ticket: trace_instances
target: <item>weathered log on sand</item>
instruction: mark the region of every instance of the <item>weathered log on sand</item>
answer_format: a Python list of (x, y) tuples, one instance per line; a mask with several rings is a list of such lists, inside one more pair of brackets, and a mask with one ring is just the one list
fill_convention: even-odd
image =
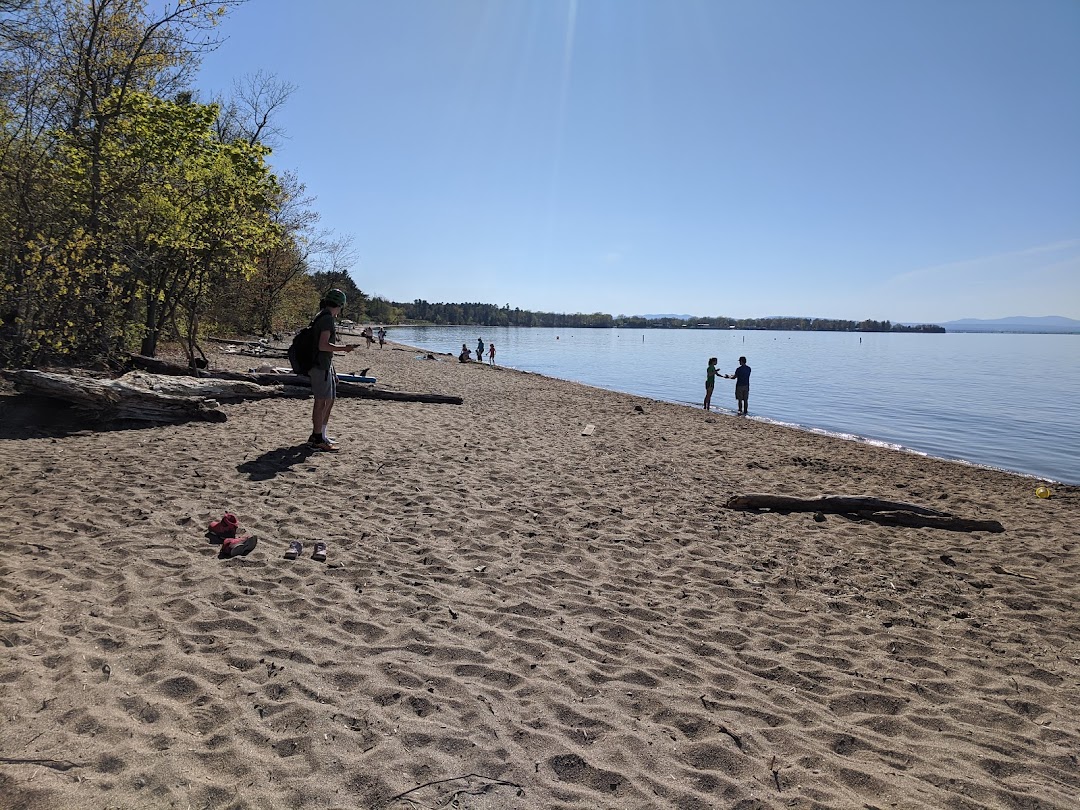
[(80, 410), (99, 420), (130, 420), (154, 422), (205, 421), (226, 422), (226, 414), (218, 409), (218, 403), (211, 399), (171, 395), (117, 380), (113, 380), (29, 370), (19, 370), (8, 375), (20, 392), (71, 402)]
[[(338, 398), (355, 398), (403, 402), (415, 402), (431, 404), (449, 404), (462, 405), (464, 400), (458, 396), (431, 393), (403, 392), (374, 388), (367, 384), (339, 381), (336, 387)], [(310, 387), (310, 380), (307, 376), (295, 375), (267, 374), (255, 374), (244, 375), (263, 385), (281, 384)]]
[(128, 366), (161, 375), (185, 377), (210, 377), (212, 373), (204, 369), (194, 369), (140, 354), (129, 353)]
[[(248, 381), (270, 386), (292, 386), (310, 388), (310, 378), (301, 375), (253, 373), (221, 371), (194, 370), (141, 355), (132, 354), (129, 359), (132, 365), (155, 373), (176, 376), (197, 376), (203, 378)], [(400, 392), (374, 388), (366, 384), (338, 381), (337, 386), (338, 398), (359, 398), (376, 400), (436, 404), (463, 404), (463, 399), (458, 396), (430, 393)]]
[(882, 523), (915, 527), (937, 528), (955, 531), (983, 531), (998, 533), (1006, 531), (999, 521), (967, 519), (915, 504), (887, 500), (866, 496), (825, 496), (811, 499), (765, 494), (749, 494), (730, 497), (725, 504), (726, 509), (753, 510), (765, 509), (777, 512), (816, 512), (853, 515)]
[(224, 338), (210, 337), (206, 337), (205, 340), (216, 343), (230, 345), (254, 347), (268, 347), (270, 341), (265, 341), (259, 340), (255, 341), (245, 340), (232, 340)]
[(310, 395), (310, 390), (297, 386), (284, 386), (280, 381), (274, 386), (262, 385), (250, 379), (219, 379), (211, 377), (186, 377), (148, 373), (143, 371), (130, 371), (116, 381), (127, 385), (163, 394), (175, 396), (213, 399), (219, 401), (238, 401), (250, 399), (262, 399), (279, 396), (305, 397)]
[(908, 503), (881, 499), (868, 496), (824, 496), (812, 499), (766, 494), (749, 494), (730, 497), (724, 507), (731, 509), (769, 509), (775, 511), (809, 511), (831, 513), (845, 513), (867, 511), (904, 511), (918, 514), (943, 516), (947, 513)]

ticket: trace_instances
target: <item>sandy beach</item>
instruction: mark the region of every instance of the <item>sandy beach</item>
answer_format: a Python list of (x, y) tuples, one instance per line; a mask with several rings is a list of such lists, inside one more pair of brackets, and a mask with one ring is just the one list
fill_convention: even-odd
[[(283, 398), (224, 405), (227, 422), (99, 429), (6, 393), (0, 397), (0, 694), (0, 809), (17, 810), (128, 808), (387, 808), (681, 808), (1076, 808), (1080, 801), (1080, 488), (1054, 485), (1051, 499), (1035, 498), (1035, 480), (477, 364), (461, 364), (392, 344), (339, 358), (339, 372), (369, 368), (387, 389), (461, 395), (463, 406), (341, 399), (329, 426), (343, 451), (322, 455), (306, 448), (311, 400)], [(1005, 525), (1001, 534), (894, 526), (836, 515), (756, 513), (723, 508), (730, 495), (865, 495), (908, 502)], [(259, 543), (251, 555), (221, 560), (205, 529), (227, 509)], [(217, 367), (247, 370), (254, 358), (217, 355)], [(316, 540), (329, 544), (326, 563), (310, 559)], [(305, 544), (300, 559), (282, 557), (293, 539)], [(718, 384), (715, 401), (733, 407), (731, 389)]]

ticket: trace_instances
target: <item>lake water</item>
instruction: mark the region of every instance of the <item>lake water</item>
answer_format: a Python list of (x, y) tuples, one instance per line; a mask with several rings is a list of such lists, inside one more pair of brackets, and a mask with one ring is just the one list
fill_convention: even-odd
[[(1024, 473), (1080, 485), (1080, 335), (841, 333), (678, 329), (672, 330), (445, 327), (393, 327), (388, 339), (430, 350), (457, 354), (463, 342), (475, 351), (477, 337), (496, 344), (498, 364), (670, 402), (701, 406), (707, 358), (717, 356), (720, 373), (732, 373), (744, 354), (751, 369), (750, 417)], [(718, 378), (712, 406), (734, 413), (734, 381)]]

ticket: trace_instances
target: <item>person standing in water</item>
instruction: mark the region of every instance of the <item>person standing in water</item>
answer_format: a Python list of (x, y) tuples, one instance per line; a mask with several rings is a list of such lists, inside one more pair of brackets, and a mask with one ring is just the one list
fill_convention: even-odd
[(738, 406), (738, 414), (747, 416), (748, 410), (749, 380), (750, 379), (751, 369), (747, 364), (747, 360), (745, 356), (739, 356), (739, 367), (735, 370), (734, 374), (724, 376), (729, 379), (733, 379), (736, 381), (735, 388), (735, 395)]
[(708, 411), (711, 407), (711, 400), (715, 384), (715, 379), (717, 375), (717, 371), (716, 364), (718, 360), (715, 356), (708, 360), (707, 374), (705, 384), (705, 390), (704, 409)]
[(489, 361), (489, 365), (495, 365), (496, 348), (494, 342), (489, 345), (489, 352), (488, 357)]
[(478, 338), (476, 353), (476, 360), (481, 363), (483, 362), (485, 350), (485, 345), (482, 338)]

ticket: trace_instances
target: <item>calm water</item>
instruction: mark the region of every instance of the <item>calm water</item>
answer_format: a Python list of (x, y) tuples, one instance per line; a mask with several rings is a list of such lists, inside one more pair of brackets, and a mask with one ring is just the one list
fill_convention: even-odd
[[(701, 406), (707, 358), (717, 355), (720, 373), (732, 373), (742, 353), (752, 368), (750, 416), (908, 449), (948, 459), (958, 459), (1070, 483), (1080, 481), (1080, 335), (957, 334), (873, 334), (698, 330), (558, 329), (447, 327), (396, 327), (388, 331), (390, 340), (456, 355), (464, 341), (474, 351), (478, 337), (496, 344), (498, 364), (661, 400)], [(735, 411), (733, 381), (718, 379), (712, 405)]]

